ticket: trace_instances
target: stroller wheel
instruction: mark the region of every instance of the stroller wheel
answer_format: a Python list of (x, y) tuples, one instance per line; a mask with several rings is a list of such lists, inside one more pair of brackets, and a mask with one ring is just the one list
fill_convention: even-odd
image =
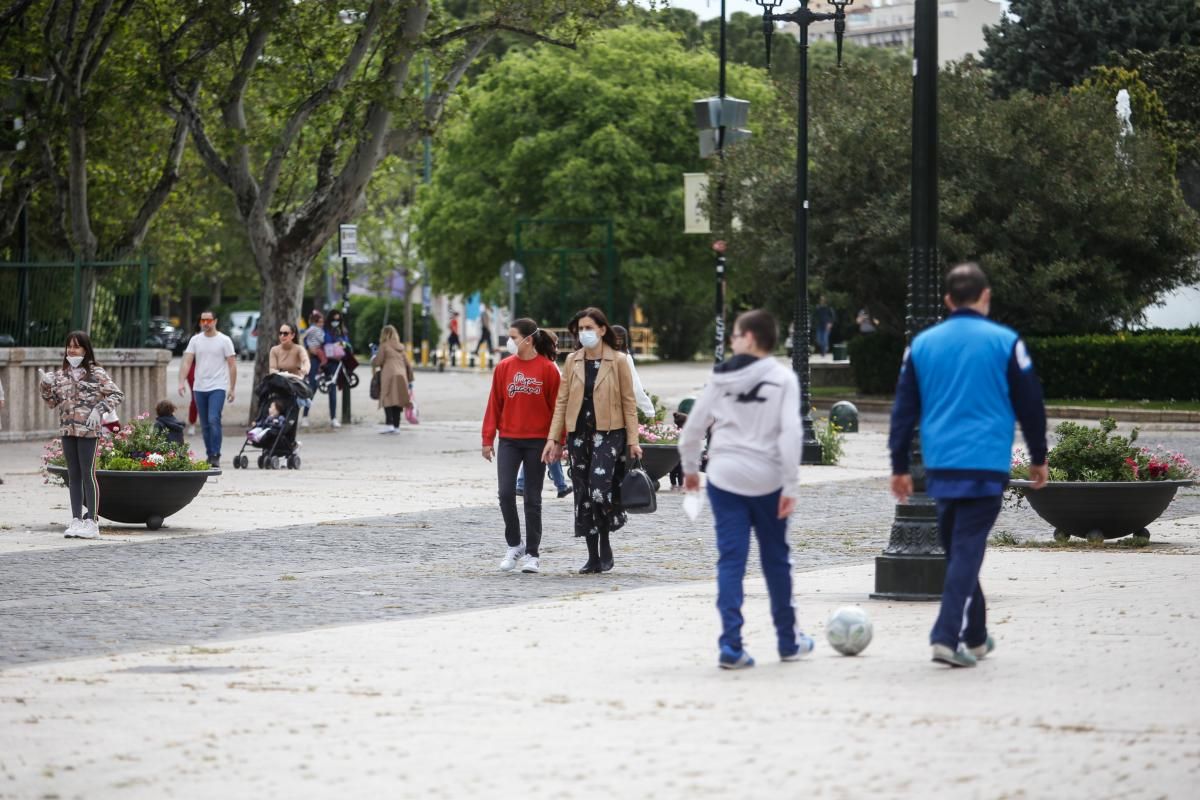
[(260, 470), (266, 468), (266, 459), (265, 455), (260, 455), (257, 460), (257, 465)]
[(298, 455), (294, 455), (290, 457), (290, 468), (295, 469), (300, 469), (301, 463), (301, 457)]
[(245, 455), (241, 455), (239, 461), (240, 459), (240, 466), (243, 470), (248, 468), (249, 458)]
[(232, 468), (236, 469), (240, 468), (240, 457), (234, 456), (232, 460)]
[(350, 373), (348, 377), (348, 383), (350, 388), (356, 388), (359, 384), (359, 376), (355, 373)]

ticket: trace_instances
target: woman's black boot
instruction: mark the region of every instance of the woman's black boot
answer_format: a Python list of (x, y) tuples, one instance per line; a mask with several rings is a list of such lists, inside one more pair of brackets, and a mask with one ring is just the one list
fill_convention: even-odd
[(599, 559), (600, 571), (605, 572), (612, 570), (614, 566), (614, 558), (610, 543), (608, 531), (600, 532), (599, 539)]
[(584, 536), (588, 549), (589, 556), (587, 561), (579, 570), (580, 574), (601, 573), (601, 563), (599, 555), (598, 536)]

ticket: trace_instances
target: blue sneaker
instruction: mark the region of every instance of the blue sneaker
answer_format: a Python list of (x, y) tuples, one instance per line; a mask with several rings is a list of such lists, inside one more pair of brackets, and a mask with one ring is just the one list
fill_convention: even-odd
[(789, 653), (781, 652), (780, 657), (782, 661), (787, 662), (797, 661), (812, 653), (815, 647), (815, 642), (811, 636), (800, 632), (797, 636), (797, 646), (795, 650)]
[(726, 646), (722, 646), (719, 658), (719, 667), (722, 669), (734, 670), (753, 667), (755, 663), (753, 658), (743, 650), (734, 650)]

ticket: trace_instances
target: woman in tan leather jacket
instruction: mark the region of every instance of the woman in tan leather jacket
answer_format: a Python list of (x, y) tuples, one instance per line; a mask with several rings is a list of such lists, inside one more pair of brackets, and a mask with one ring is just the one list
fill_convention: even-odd
[(575, 512), (575, 535), (584, 537), (588, 548), (588, 560), (579, 572), (585, 574), (611, 570), (614, 562), (609, 535), (625, 524), (626, 516), (614, 497), (625, 471), (626, 451), (639, 458), (637, 410), (629, 362), (616, 348), (616, 338), (603, 312), (595, 308), (587, 308), (577, 314), (568, 327), (582, 347), (567, 357), (554, 415), (542, 459), (548, 464), (561, 458), (562, 450), (560, 443), (565, 429), (574, 492)]

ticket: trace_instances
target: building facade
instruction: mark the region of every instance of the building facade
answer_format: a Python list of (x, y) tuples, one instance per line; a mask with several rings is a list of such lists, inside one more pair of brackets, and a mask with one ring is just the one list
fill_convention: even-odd
[[(910, 0), (859, 0), (846, 9), (846, 28), (844, 40), (858, 45), (911, 50), (913, 46), (915, 15), (915, 3)], [(982, 28), (997, 25), (1003, 12), (1003, 4), (997, 0), (939, 0), (939, 63), (961, 60), (968, 55), (978, 57), (985, 45)], [(834, 41), (833, 22), (820, 22), (809, 27), (809, 42)], [(809, 5), (815, 11), (833, 12), (833, 6), (824, 0), (816, 0)], [(797, 26), (789, 25), (787, 31), (798, 38), (799, 34)]]

